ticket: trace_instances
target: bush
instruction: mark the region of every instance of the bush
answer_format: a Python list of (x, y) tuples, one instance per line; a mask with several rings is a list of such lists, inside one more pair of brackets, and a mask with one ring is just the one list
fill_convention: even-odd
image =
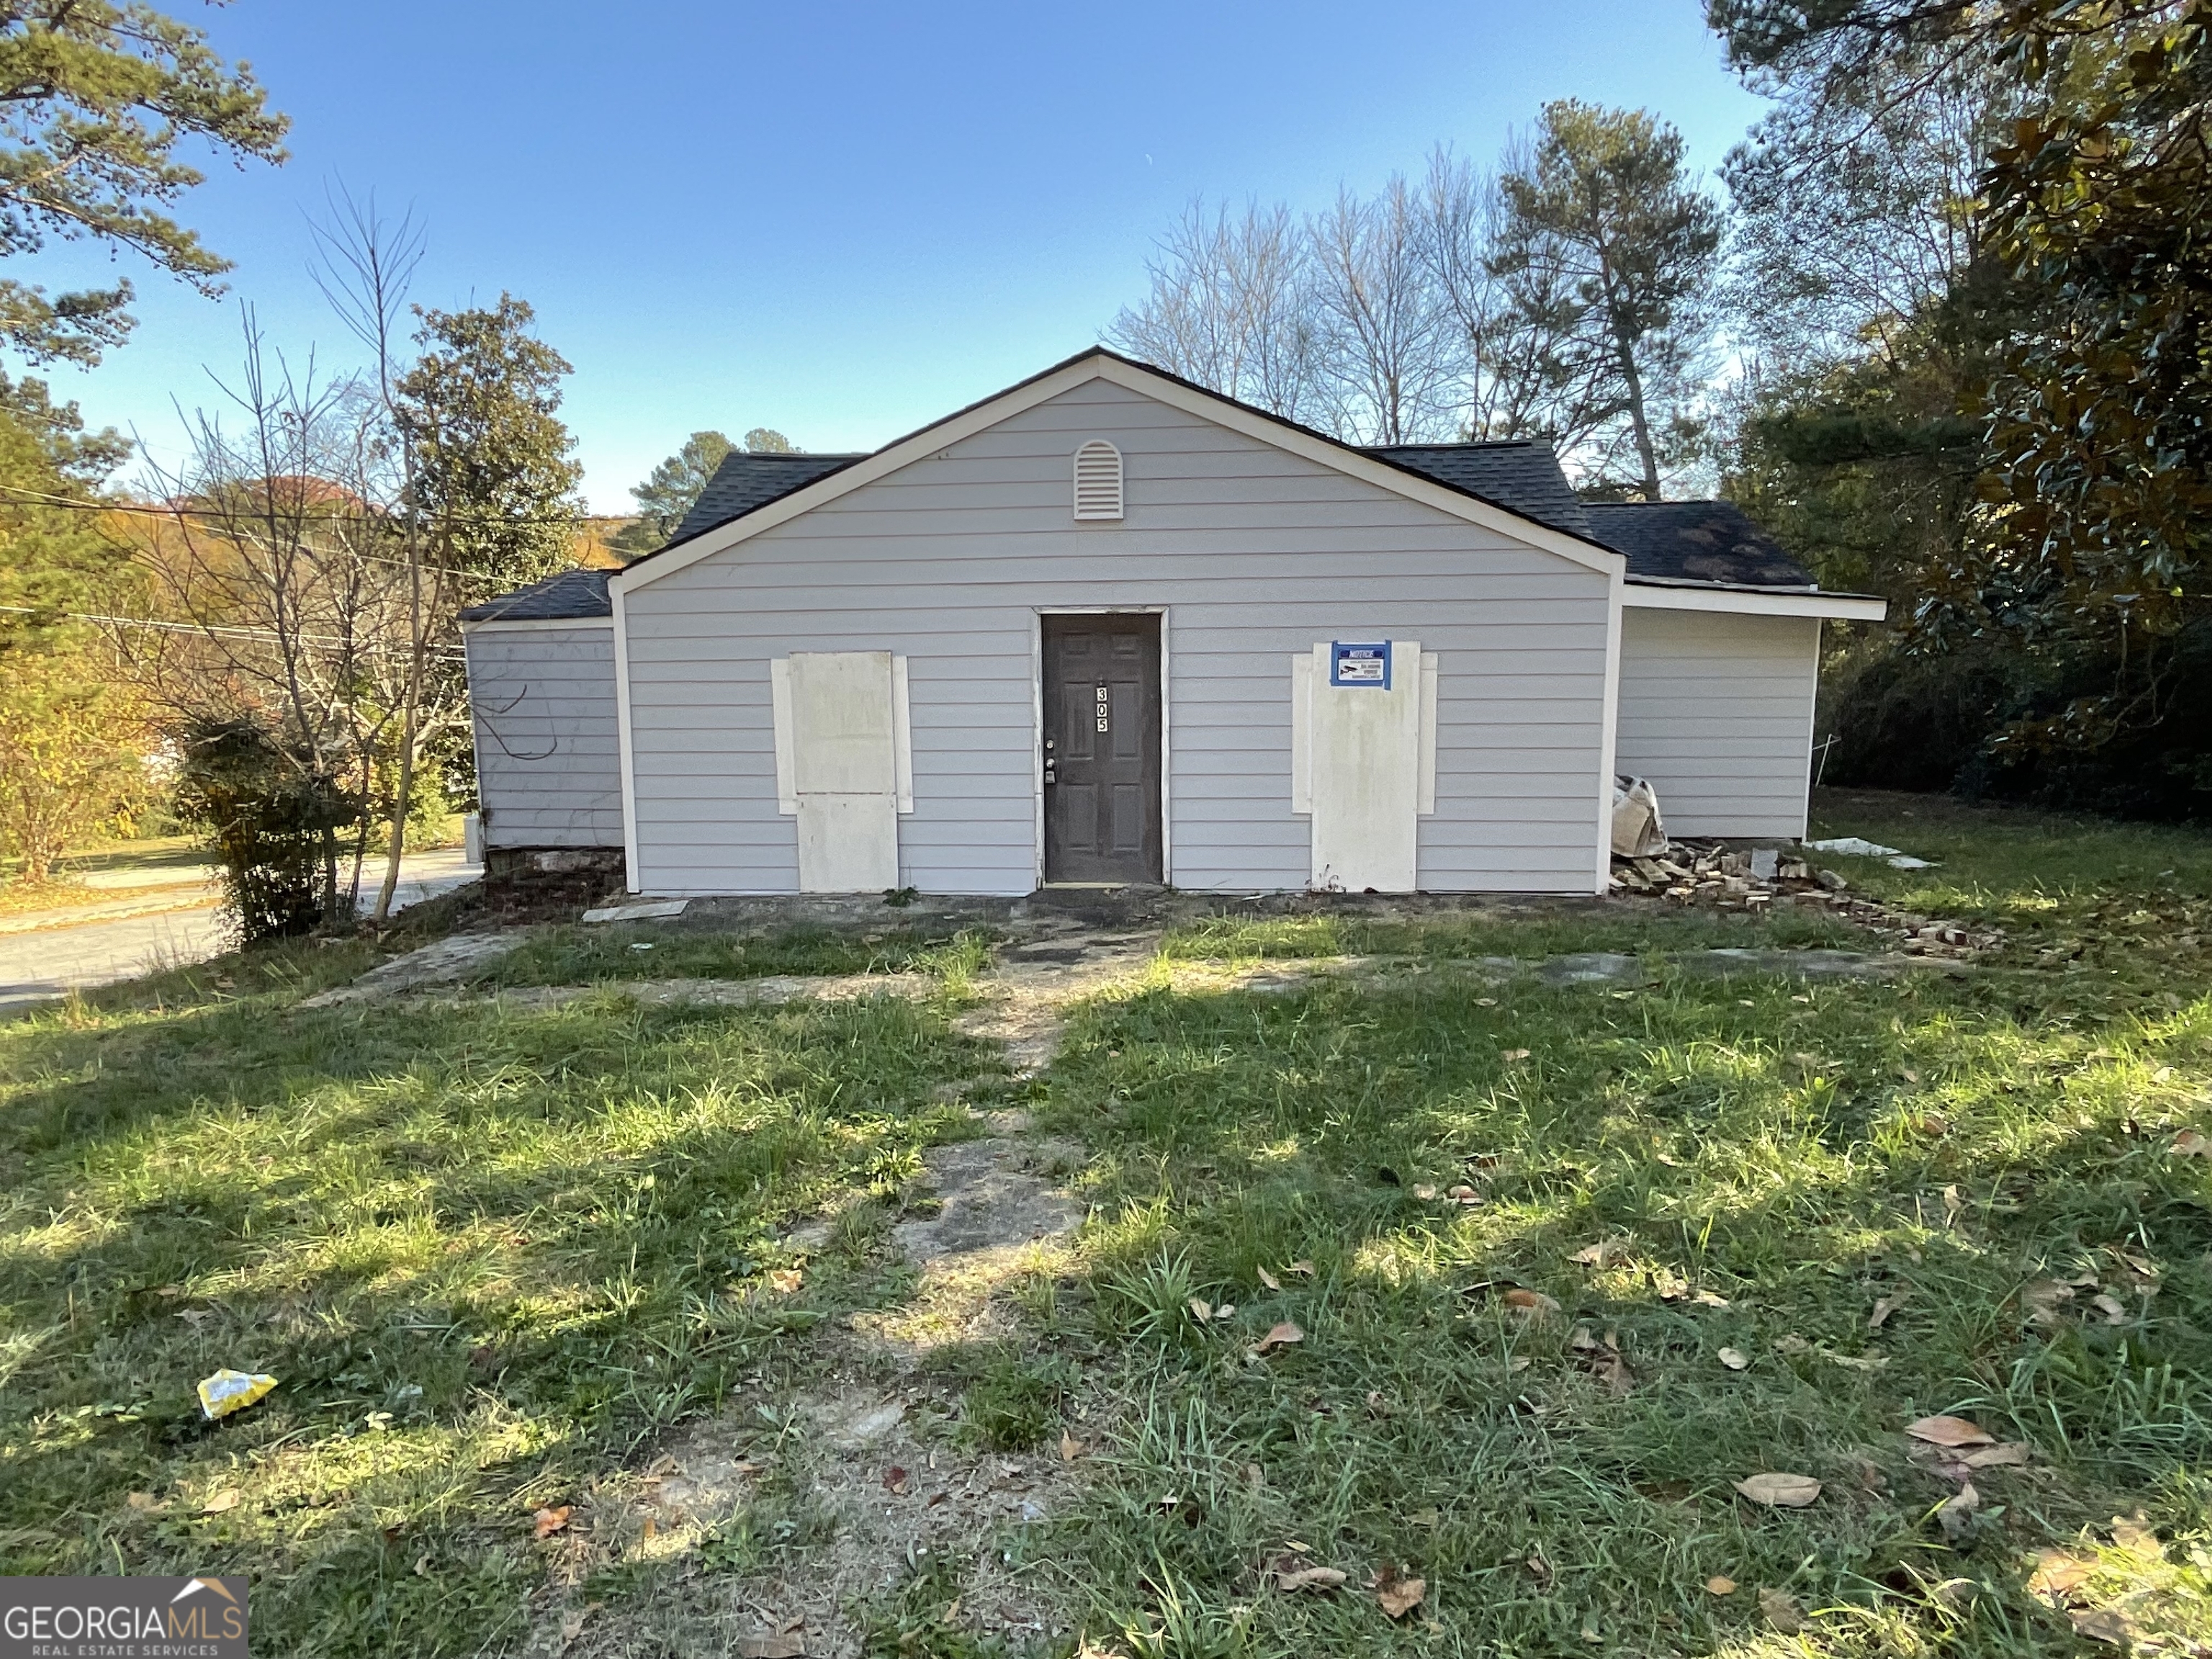
[(2212, 818), (2212, 727), (2197, 712), (2212, 704), (2212, 627), (2197, 627), (2160, 647), (2158, 695), (2131, 723), (2087, 741), (2063, 741), (2070, 707), (2079, 699), (2101, 697), (2124, 679), (2123, 666), (2113, 654), (2039, 659), (1985, 647), (1940, 654), (1907, 654), (1893, 639), (1871, 639), (1826, 670), (1819, 731), (1834, 738), (1821, 768), (1821, 781), (1833, 785), (1955, 793), (1968, 799), (2012, 801), (2117, 817), (2181, 822)]
[(342, 902), (337, 890), (337, 831), (358, 820), (360, 802), (317, 765), (313, 755), (289, 750), (276, 735), (251, 720), (198, 722), (180, 734), (178, 796), (179, 817), (199, 828), (217, 864), (225, 900), (243, 944), (307, 934), (350, 907), (350, 891)]

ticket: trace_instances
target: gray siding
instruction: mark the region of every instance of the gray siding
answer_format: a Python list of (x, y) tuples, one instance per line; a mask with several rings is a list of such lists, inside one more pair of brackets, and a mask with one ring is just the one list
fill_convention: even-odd
[(617, 721), (611, 626), (472, 629), (465, 636), (485, 845), (489, 848), (622, 847), (623, 841)]
[(1796, 837), (1804, 835), (1820, 624), (1818, 619), (1638, 609), (1624, 610), (1617, 768), (1653, 782), (1670, 833), (1738, 837)]
[[(1608, 586), (1605, 576), (1103, 380), (1093, 380), (739, 544), (635, 591), (626, 599), (640, 889), (665, 895), (791, 891), (797, 883), (793, 821), (776, 814), (769, 662), (792, 651), (889, 649), (908, 657), (915, 811), (900, 821), (903, 879), (924, 891), (1023, 894), (1035, 883), (1037, 611), (1089, 606), (1156, 607), (1166, 611), (1169, 879), (1187, 890), (1302, 889), (1310, 876), (1310, 824), (1290, 807), (1290, 656), (1328, 638), (1413, 638), (1441, 658), (1437, 813), (1420, 820), (1419, 879), (1427, 889), (1589, 891), (1595, 877)], [(1113, 440), (1125, 456), (1127, 518), (1120, 524), (1075, 523), (1071, 515), (1071, 456), (1084, 440)]]

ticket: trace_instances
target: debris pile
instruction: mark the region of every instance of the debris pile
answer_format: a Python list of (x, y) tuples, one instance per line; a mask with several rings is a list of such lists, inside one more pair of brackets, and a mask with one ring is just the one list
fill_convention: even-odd
[(1766, 847), (1731, 849), (1724, 842), (1674, 840), (1653, 856), (1613, 859), (1612, 887), (1615, 891), (1677, 904), (1764, 914), (1778, 906), (1825, 910), (1891, 939), (1907, 954), (1965, 958), (1996, 947), (2004, 939), (2002, 932), (1893, 908), (1872, 897), (1853, 893), (1844, 878), (1833, 871), (1816, 866), (1794, 850)]

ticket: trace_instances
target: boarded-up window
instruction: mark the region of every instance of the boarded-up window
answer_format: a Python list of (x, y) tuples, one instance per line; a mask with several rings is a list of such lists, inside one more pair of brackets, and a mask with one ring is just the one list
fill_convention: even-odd
[(797, 817), (799, 884), (803, 891), (856, 891), (898, 886), (897, 814), (914, 811), (905, 659), (885, 652), (798, 653), (771, 663), (779, 809)]
[(1121, 454), (1111, 442), (1096, 439), (1082, 445), (1075, 453), (1073, 476), (1073, 517), (1079, 520), (1117, 520), (1123, 518), (1123, 466)]

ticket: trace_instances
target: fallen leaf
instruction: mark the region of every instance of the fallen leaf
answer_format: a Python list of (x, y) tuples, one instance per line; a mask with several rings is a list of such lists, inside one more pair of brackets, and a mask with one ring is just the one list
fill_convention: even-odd
[(1629, 1240), (1615, 1237), (1583, 1247), (1568, 1259), (1578, 1264), (1602, 1268), (1628, 1255)]
[(1393, 1563), (1386, 1563), (1378, 1570), (1376, 1593), (1378, 1604), (1389, 1617), (1394, 1620), (1401, 1619), (1422, 1603), (1425, 1594), (1425, 1580), (1417, 1577), (1401, 1576)]
[(1214, 1318), (1218, 1322), (1228, 1319), (1237, 1312), (1236, 1304), (1224, 1303), (1217, 1306), (1214, 1311)]
[(1548, 1588), (1554, 1577), (1554, 1570), (1540, 1551), (1533, 1553), (1525, 1559), (1524, 1564), (1540, 1587)]
[(1759, 1601), (1761, 1613), (1773, 1628), (1783, 1635), (1798, 1634), (1802, 1629), (1802, 1608), (1794, 1597), (1783, 1590), (1769, 1589), (1759, 1591)]
[(1422, 1201), (1432, 1201), (1438, 1196), (1438, 1189), (1433, 1183), (1416, 1183), (1411, 1189), (1412, 1194), (1416, 1200)]
[(1429, 1508), (1415, 1511), (1407, 1517), (1411, 1524), (1428, 1529), (1433, 1529), (1440, 1524), (1441, 1516), (1438, 1509)]
[(2108, 1325), (2119, 1325), (2128, 1322), (2129, 1314), (2124, 1305), (2111, 1295), (2100, 1293), (2092, 1300), (2092, 1305), (2103, 1314)]
[(1698, 1305), (1723, 1309), (1729, 1308), (1731, 1304), (1729, 1300), (1708, 1290), (1699, 1290), (1692, 1299)]
[(1778, 1473), (1761, 1473), (1734, 1483), (1735, 1489), (1751, 1501), (1771, 1506), (1796, 1508), (1807, 1507), (1816, 1500), (1823, 1487), (1817, 1479), (1798, 1474)]
[(1525, 1048), (1516, 1048), (1504, 1051), (1501, 1057), (1506, 1063), (1516, 1063), (1531, 1057), (1531, 1051)]
[(1911, 1437), (1932, 1444), (1951, 1448), (1993, 1444), (1995, 1437), (1969, 1420), (1950, 1415), (1936, 1415), (1919, 1419), (1908, 1425), (1905, 1431)]
[(1664, 1301), (1680, 1300), (1688, 1295), (1690, 1288), (1686, 1281), (1670, 1270), (1662, 1269), (1654, 1274), (1654, 1286), (1660, 1298)]
[(800, 1289), (805, 1273), (801, 1268), (789, 1268), (769, 1273), (767, 1281), (770, 1288), (780, 1293), (790, 1293)]
[(909, 1487), (909, 1473), (902, 1467), (895, 1466), (887, 1469), (882, 1478), (882, 1483), (885, 1489), (895, 1496), (905, 1495)]
[(1310, 1260), (1301, 1260), (1291, 1262), (1285, 1271), (1310, 1278), (1316, 1274), (1315, 1264)]
[(1720, 1362), (1729, 1370), (1740, 1371), (1748, 1368), (1752, 1362), (1749, 1356), (1733, 1347), (1723, 1347), (1718, 1351), (1717, 1357)]
[(2108, 1608), (2071, 1612), (2069, 1616), (2076, 1634), (2088, 1639), (2124, 1649), (2131, 1644), (2132, 1626), (2124, 1616)]
[(2045, 1550), (2035, 1557), (2037, 1565), (2026, 1586), (2030, 1594), (2057, 1600), (2088, 1580), (2095, 1570), (2095, 1564), (2058, 1550)]
[(1492, 1007), (1498, 1006), (1498, 999), (1485, 997), (1474, 999), (1475, 1006), (1485, 1007)]
[(202, 1506), (201, 1512), (209, 1515), (224, 1513), (236, 1508), (241, 1501), (242, 1494), (236, 1488), (226, 1488), (211, 1495)]
[(1509, 1358), (1505, 1365), (1508, 1375), (1516, 1374), (1531, 1368), (1533, 1362), (1528, 1356), (1514, 1356)]
[(1965, 1451), (1960, 1459), (1970, 1469), (1980, 1469), (1996, 1467), (2025, 1466), (2030, 1462), (2030, 1449), (2023, 1443), (2002, 1443)]
[(2175, 1155), (2187, 1157), (2212, 1158), (2212, 1139), (2194, 1128), (2183, 1131), (2175, 1137), (2168, 1150)]
[(1386, 1418), (1392, 1414), (1393, 1408), (1389, 1400), (1379, 1390), (1370, 1390), (1365, 1398), (1365, 1406), (1370, 1413), (1378, 1417)]
[(1262, 1267), (1256, 1269), (1257, 1277), (1261, 1284), (1269, 1291), (1279, 1291), (1281, 1287), (1280, 1281), (1268, 1270)]
[(1060, 1442), (1059, 1451), (1061, 1461), (1066, 1463), (1072, 1463), (1080, 1459), (1084, 1450), (1083, 1443), (1068, 1432), (1064, 1431)]
[(560, 1639), (563, 1647), (574, 1642), (581, 1633), (586, 1625), (600, 1604), (592, 1602), (581, 1608), (571, 1610), (562, 1614), (560, 1625)]
[(2154, 1531), (2148, 1525), (2139, 1510), (2132, 1518), (2114, 1517), (2109, 1528), (2114, 1547), (2138, 1553), (2163, 1557), (2164, 1550)]
[(1775, 1340), (1772, 1345), (1777, 1351), (1787, 1354), (1795, 1355), (1813, 1352), (1813, 1344), (1796, 1334), (1789, 1334)]
[(153, 1512), (161, 1507), (158, 1502), (150, 1492), (134, 1491), (126, 1495), (125, 1502), (127, 1509), (142, 1513)]
[(1717, 1596), (1725, 1596), (1734, 1594), (1739, 1587), (1736, 1582), (1724, 1576), (1717, 1575), (1706, 1580), (1704, 1587), (1709, 1594)]
[(1480, 1205), (1482, 1201), (1480, 1194), (1471, 1186), (1462, 1183), (1449, 1188), (1446, 1196), (1462, 1206), (1473, 1206)]
[(573, 1510), (572, 1504), (550, 1508), (540, 1508), (536, 1510), (533, 1519), (533, 1534), (535, 1538), (541, 1540), (568, 1528)]
[(2032, 1281), (2021, 1291), (2020, 1298), (2032, 1322), (2046, 1326), (2058, 1323), (2061, 1317), (2059, 1304), (2073, 1300), (2075, 1286), (2052, 1279)]
[(1304, 1333), (1295, 1322), (1286, 1321), (1277, 1323), (1264, 1335), (1252, 1351), (1256, 1354), (1266, 1355), (1281, 1347), (1304, 1342)]
[(1910, 1292), (1901, 1291), (1894, 1296), (1878, 1299), (1868, 1322), (1868, 1329), (1881, 1329), (1893, 1313), (1909, 1299)]
[(1341, 1587), (1346, 1581), (1346, 1574), (1340, 1570), (1326, 1566), (1310, 1566), (1292, 1571), (1278, 1570), (1273, 1576), (1277, 1587), (1286, 1594), (1305, 1591), (1330, 1591)]
[(1262, 1466), (1256, 1462), (1247, 1462), (1243, 1468), (1243, 1476), (1247, 1487), (1255, 1492), (1262, 1489), (1265, 1485), (1265, 1476)]
[(1504, 1291), (1503, 1302), (1525, 1318), (1538, 1320), (1546, 1319), (1561, 1313), (1560, 1304), (1544, 1293), (1522, 1287), (1515, 1287)]
[(738, 1638), (733, 1651), (738, 1659), (805, 1659), (806, 1648), (804, 1638), (795, 1634), (778, 1632)]
[(1957, 1544), (1972, 1532), (1973, 1514), (1981, 1504), (1978, 1494), (1970, 1480), (1954, 1495), (1937, 1506), (1936, 1515), (1948, 1540)]
[(1214, 1310), (1211, 1303), (1202, 1297), (1192, 1297), (1188, 1303), (1188, 1310), (1201, 1325), (1209, 1322), (1214, 1318)]
[(1957, 1184), (1945, 1186), (1942, 1194), (1945, 1210), (1947, 1227), (1953, 1225), (1966, 1206), (1966, 1203)]

